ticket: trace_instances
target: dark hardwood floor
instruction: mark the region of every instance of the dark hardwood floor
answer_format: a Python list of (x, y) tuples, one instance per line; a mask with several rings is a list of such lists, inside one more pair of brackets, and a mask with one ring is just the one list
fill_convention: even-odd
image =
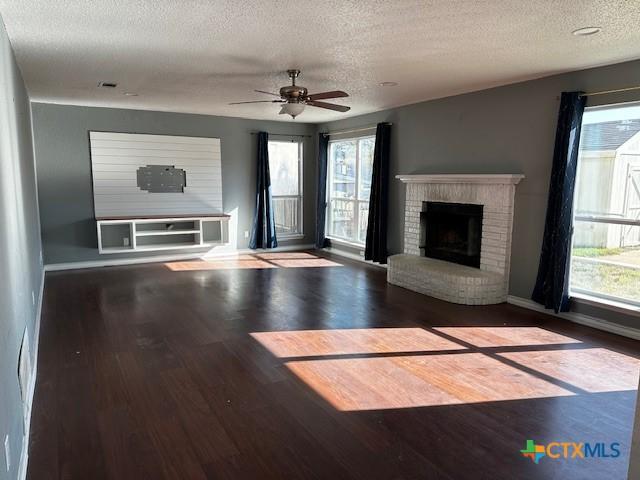
[[(47, 273), (37, 381), (30, 440), (28, 479), (154, 479), (626, 479), (640, 357), (639, 343), (506, 304), (483, 307), (453, 305), (386, 284), (386, 270), (339, 258), (308, 253), (262, 255), (209, 262), (199, 261)], [(528, 438), (543, 444), (551, 442), (620, 442), (619, 458), (564, 459), (542, 458), (538, 464), (520, 454)]]

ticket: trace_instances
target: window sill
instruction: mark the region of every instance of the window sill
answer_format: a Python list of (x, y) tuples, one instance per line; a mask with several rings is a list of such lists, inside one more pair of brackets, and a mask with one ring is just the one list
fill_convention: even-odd
[(608, 299), (583, 293), (574, 292), (570, 292), (570, 298), (577, 303), (604, 309), (632, 316), (640, 317), (640, 306), (628, 303)]
[(357, 249), (364, 250), (366, 244), (362, 244), (342, 239), (329, 236), (326, 236), (326, 238), (337, 245), (353, 248)]
[(297, 240), (304, 239), (306, 235), (302, 234), (297, 234), (281, 235), (277, 235), (276, 233), (277, 240), (286, 241)]

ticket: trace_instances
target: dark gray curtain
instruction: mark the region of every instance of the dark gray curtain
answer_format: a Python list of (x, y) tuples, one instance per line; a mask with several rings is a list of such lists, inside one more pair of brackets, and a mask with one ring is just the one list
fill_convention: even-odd
[(376, 131), (371, 189), (369, 204), (369, 211), (365, 250), (365, 259), (383, 264), (387, 263), (387, 228), (389, 173), (391, 124), (386, 123), (378, 123)]
[(531, 299), (557, 312), (569, 310), (568, 284), (571, 238), (573, 229), (572, 222), (573, 203), (581, 127), (586, 98), (579, 92), (563, 92), (561, 98), (549, 192), (544, 236), (536, 284)]
[(329, 242), (325, 235), (325, 230), (326, 210), (327, 204), (326, 200), (327, 184), (327, 169), (329, 136), (320, 132), (318, 139), (318, 175), (316, 211), (316, 239), (315, 244), (316, 248), (320, 249), (328, 246)]
[(268, 145), (268, 134), (265, 132), (258, 132), (257, 170), (257, 183), (256, 206), (254, 215), (253, 224), (249, 247), (253, 249), (262, 248), (273, 248), (277, 247), (277, 242), (274, 219), (272, 201), (269, 166)]

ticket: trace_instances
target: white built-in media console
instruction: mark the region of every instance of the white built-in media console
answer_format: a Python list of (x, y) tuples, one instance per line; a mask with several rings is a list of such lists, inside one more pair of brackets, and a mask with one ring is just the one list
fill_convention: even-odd
[(229, 240), (228, 223), (230, 216), (218, 214), (213, 215), (194, 217), (186, 216), (182, 217), (112, 218), (97, 218), (98, 247), (101, 254), (155, 251), (178, 249), (214, 247), (227, 244)]

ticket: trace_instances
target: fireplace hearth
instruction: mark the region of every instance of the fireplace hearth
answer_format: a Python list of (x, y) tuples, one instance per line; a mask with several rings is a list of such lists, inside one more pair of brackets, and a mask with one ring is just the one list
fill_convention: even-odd
[(420, 255), (478, 268), (480, 268), (482, 229), (483, 205), (470, 204), (422, 201), (422, 210), (420, 214)]

